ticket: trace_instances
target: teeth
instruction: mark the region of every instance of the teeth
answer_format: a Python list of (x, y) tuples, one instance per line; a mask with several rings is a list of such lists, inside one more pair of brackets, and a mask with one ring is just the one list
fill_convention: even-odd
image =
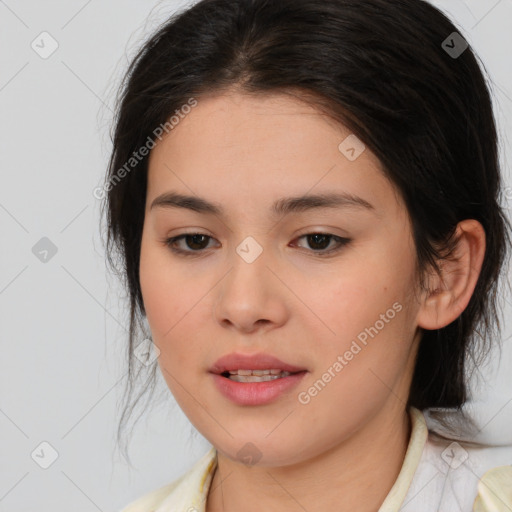
[(257, 376), (270, 375), (270, 370), (254, 370), (253, 369), (252, 374)]
[(264, 382), (281, 378), (291, 374), (288, 372), (280, 372), (280, 374), (272, 375), (268, 374), (260, 375), (241, 375), (237, 373), (235, 374), (230, 374), (229, 379), (238, 382), (250, 383), (251, 382)]
[(278, 375), (282, 373), (283, 373), (283, 371), (279, 369), (254, 370), (238, 369), (240, 370), (231, 370), (228, 372), (232, 375), (250, 376), (252, 375), (256, 376), (271, 375)]
[(229, 371), (229, 379), (238, 382), (264, 382), (281, 378), (290, 375), (290, 373), (279, 369), (255, 370), (233, 370)]

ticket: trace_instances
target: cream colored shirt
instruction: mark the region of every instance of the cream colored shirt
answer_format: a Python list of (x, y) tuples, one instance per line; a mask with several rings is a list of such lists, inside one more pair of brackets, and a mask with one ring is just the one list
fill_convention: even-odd
[[(393, 486), (377, 512), (512, 512), (512, 447), (483, 448), (470, 448), (463, 443), (440, 441), (429, 433), (423, 413), (415, 408), (410, 408), (411, 436), (401, 470)], [(212, 447), (191, 469), (180, 478), (169, 484), (141, 497), (127, 506), (120, 512), (204, 512), (209, 489), (217, 464), (216, 450)]]

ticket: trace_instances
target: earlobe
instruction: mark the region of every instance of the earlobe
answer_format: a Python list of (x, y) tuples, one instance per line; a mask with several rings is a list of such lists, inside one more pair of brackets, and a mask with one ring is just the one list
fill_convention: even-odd
[(473, 219), (467, 219), (459, 223), (457, 227), (456, 236), (458, 243), (451, 257), (440, 262), (441, 277), (437, 274), (432, 274), (428, 283), (429, 290), (423, 293), (422, 302), (417, 318), (418, 326), (428, 330), (434, 330), (442, 328), (450, 324), (460, 316), (467, 306), (475, 289), (484, 259), (486, 245), (484, 228), (479, 222)]

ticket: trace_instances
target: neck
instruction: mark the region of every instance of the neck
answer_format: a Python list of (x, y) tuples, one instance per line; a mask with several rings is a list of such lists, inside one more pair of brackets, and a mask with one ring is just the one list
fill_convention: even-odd
[(352, 512), (356, 507), (359, 512), (376, 512), (386, 497), (397, 478), (404, 460), (411, 433), (410, 419), (402, 404), (395, 400), (395, 407), (385, 406), (357, 432), (338, 445), (314, 458), (290, 466), (274, 467), (245, 466), (218, 453), (218, 464), (211, 484), (206, 506), (206, 512), (227, 512), (233, 510), (243, 510), (247, 512), (294, 510), (313, 512), (331, 509), (340, 512)]

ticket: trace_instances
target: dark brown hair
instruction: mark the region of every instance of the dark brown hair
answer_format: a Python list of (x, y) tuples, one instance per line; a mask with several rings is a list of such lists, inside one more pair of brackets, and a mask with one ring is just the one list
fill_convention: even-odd
[[(474, 218), (483, 225), (486, 235), (486, 254), (476, 288), (467, 308), (453, 323), (436, 331), (423, 331), (408, 403), (422, 410), (429, 408), (460, 408), (467, 399), (467, 364), (470, 358), (477, 364), (499, 338), (491, 328), (496, 324), (500, 330), (497, 305), (498, 278), (510, 245), (509, 224), (499, 203), (502, 183), (499, 168), (497, 134), (488, 85), (471, 46), (455, 56), (444, 44), (458, 30), (439, 9), (422, 0), (203, 0), (171, 17), (143, 46), (128, 68), (118, 100), (111, 158), (105, 184), (108, 239), (106, 245), (110, 265), (124, 280), (130, 299), (130, 325), (128, 345), (129, 376), (128, 397), (133, 393), (135, 379), (145, 368), (133, 356), (135, 341), (148, 336), (143, 327), (145, 314), (139, 282), (139, 257), (144, 214), (148, 157), (142, 158), (119, 179), (119, 171), (133, 156), (191, 97), (201, 101), (200, 96), (235, 89), (248, 94), (282, 93), (299, 95), (335, 120), (344, 124), (380, 159), (387, 175), (405, 201), (412, 223), (417, 255), (418, 274), (423, 279), (429, 267), (439, 271), (437, 262), (448, 257), (456, 242), (453, 235), (459, 221)], [(118, 434), (145, 390), (141, 388), (136, 400), (124, 409)], [(147, 384), (154, 384), (157, 363), (153, 364)]]

